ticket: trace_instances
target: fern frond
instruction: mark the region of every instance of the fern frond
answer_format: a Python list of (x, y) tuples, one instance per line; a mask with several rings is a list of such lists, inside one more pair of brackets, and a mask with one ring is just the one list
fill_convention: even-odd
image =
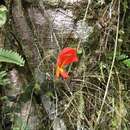
[(0, 84), (1, 86), (5, 86), (5, 85), (9, 84), (10, 81), (9, 80), (7, 77), (7, 75), (6, 71), (0, 71)]
[(25, 61), (18, 53), (11, 50), (7, 50), (2, 48), (0, 48), (0, 62), (3, 62), (12, 63), (16, 64), (20, 66), (24, 66)]

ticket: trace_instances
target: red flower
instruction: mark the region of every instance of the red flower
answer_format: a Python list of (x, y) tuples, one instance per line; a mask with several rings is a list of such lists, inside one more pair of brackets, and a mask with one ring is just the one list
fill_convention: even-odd
[(64, 48), (63, 51), (62, 49), (58, 55), (57, 62), (56, 74), (56, 78), (59, 78), (61, 76), (65, 79), (69, 77), (68, 73), (64, 71), (64, 66), (70, 64), (74, 62), (77, 62), (78, 60), (77, 53), (75, 49), (71, 48)]

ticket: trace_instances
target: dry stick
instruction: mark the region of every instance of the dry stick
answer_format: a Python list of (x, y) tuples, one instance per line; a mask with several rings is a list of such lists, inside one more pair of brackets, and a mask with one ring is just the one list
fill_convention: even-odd
[(96, 122), (95, 127), (95, 129), (98, 123), (99, 123), (102, 112), (102, 110), (104, 106), (105, 102), (108, 92), (109, 85), (111, 80), (112, 72), (114, 66), (116, 55), (117, 50), (118, 40), (119, 26), (120, 12), (120, 0), (119, 0), (118, 7), (118, 19), (117, 24), (116, 37), (114, 51), (113, 58), (110, 71), (107, 83), (105, 92), (101, 106), (98, 116)]
[(88, 10), (91, 2), (91, 0), (88, 0), (88, 2), (87, 6), (83, 20), (84, 23), (87, 17)]

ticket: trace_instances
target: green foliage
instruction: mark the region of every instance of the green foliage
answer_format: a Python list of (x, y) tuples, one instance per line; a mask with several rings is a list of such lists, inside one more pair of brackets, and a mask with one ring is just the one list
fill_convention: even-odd
[(14, 122), (14, 124), (12, 130), (30, 130), (30, 129), (27, 123), (25, 122), (27, 121), (25, 121), (21, 118), (17, 116), (16, 115)]
[(116, 59), (122, 61), (120, 60), (128, 59), (128, 56), (125, 54), (117, 54)]
[[(128, 67), (130, 67), (130, 59), (128, 55), (124, 54), (117, 53), (116, 58), (117, 62), (119, 63), (119, 62), (123, 64)], [(108, 57), (111, 61), (112, 60), (112, 56), (113, 54), (112, 53), (108, 55)]]
[[(16, 64), (20, 66), (24, 66), (25, 61), (24, 60), (18, 53), (11, 50), (6, 50), (2, 48), (0, 48), (0, 62), (3, 62), (12, 63)], [(6, 71), (0, 71), (0, 85), (4, 86), (8, 84), (9, 82), (10, 81), (6, 78), (7, 74)]]
[(2, 85), (3, 86), (8, 84), (9, 82), (10, 81), (6, 78), (7, 74), (6, 71), (0, 71), (0, 85)]
[(40, 85), (36, 82), (34, 86), (34, 93), (38, 95), (40, 92)]
[(126, 65), (128, 67), (130, 67), (130, 59), (127, 59), (121, 62)]
[(83, 52), (82, 48), (81, 50), (80, 48), (77, 52), (78, 55), (81, 55)]
[(128, 67), (130, 67), (130, 59), (126, 54), (122, 54), (118, 56), (117, 55), (117, 59), (122, 62), (122, 63)]
[(128, 8), (128, 1), (126, 0), (124, 0), (122, 3), (124, 11), (125, 13)]
[(24, 66), (25, 61), (24, 60), (18, 53), (11, 50), (6, 50), (2, 48), (0, 48), (0, 62), (3, 62), (12, 63), (16, 64), (20, 66)]
[(1, 27), (6, 23), (7, 17), (7, 13), (6, 15), (7, 11), (7, 8), (6, 7), (2, 5), (1, 7), (0, 5), (0, 27)]

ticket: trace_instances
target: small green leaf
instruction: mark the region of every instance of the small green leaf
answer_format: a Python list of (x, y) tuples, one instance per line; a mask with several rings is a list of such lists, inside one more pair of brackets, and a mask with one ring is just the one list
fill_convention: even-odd
[(0, 8), (0, 27), (1, 27), (6, 23), (7, 17), (7, 8), (5, 6), (1, 5)]
[(120, 54), (122, 55), (118, 55), (117, 54), (116, 59), (119, 60), (127, 59), (129, 57), (125, 54)]
[(30, 129), (29, 125), (25, 122), (27, 121), (24, 121), (21, 117), (17, 116), (15, 116), (14, 123), (12, 130), (30, 130)]
[(123, 61), (122, 62), (128, 67), (130, 67), (130, 59), (128, 59)]
[(83, 52), (82, 48), (81, 50), (80, 48), (77, 52), (78, 55), (81, 55)]
[(123, 7), (124, 12), (126, 12), (126, 11), (128, 8), (128, 2), (129, 1), (125, 0), (124, 1), (123, 3), (122, 1)]
[(35, 94), (39, 94), (40, 90), (40, 85), (37, 83), (35, 83), (34, 88), (34, 92)]
[(46, 96), (50, 97), (54, 97), (54, 95), (51, 91), (47, 91), (49, 92), (46, 92)]
[(0, 85), (4, 86), (8, 84), (9, 84), (9, 79), (5, 77), (7, 76), (7, 75), (6, 71), (0, 71)]
[(4, 96), (0, 98), (0, 101), (7, 101), (8, 99), (8, 97), (6, 96)]

